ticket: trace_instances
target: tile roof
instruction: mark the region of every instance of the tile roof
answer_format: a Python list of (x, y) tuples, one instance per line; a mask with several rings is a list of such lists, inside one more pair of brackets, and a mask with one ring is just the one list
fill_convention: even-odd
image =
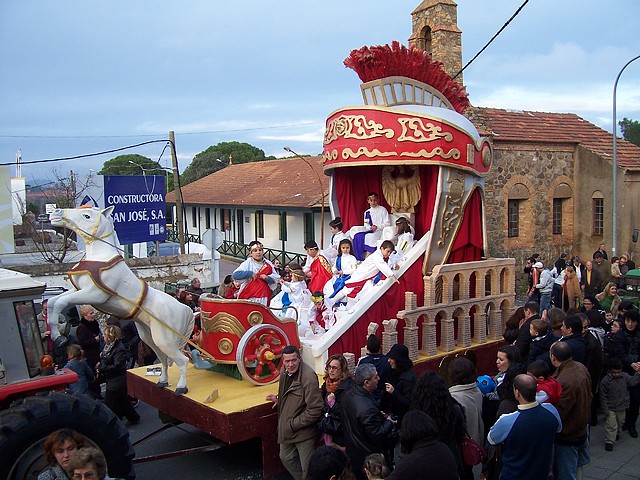
[[(612, 134), (572, 113), (555, 113), (507, 110), (490, 108), (477, 107), (470, 109), (470, 116), (483, 135), (490, 134), (494, 137), (494, 141), (532, 142), (553, 143), (565, 143), (578, 144), (607, 160), (612, 161)], [(640, 147), (619, 138), (616, 143), (618, 164), (621, 168), (634, 169), (640, 169)]]
[[(265, 206), (299, 208), (321, 207), (322, 197), (318, 183), (318, 174), (321, 179), (325, 194), (325, 207), (328, 203), (329, 177), (324, 175), (322, 156), (314, 157), (304, 157), (309, 163), (317, 174), (312, 173), (308, 164), (298, 158), (275, 159), (258, 162), (231, 165), (196, 181), (182, 187), (183, 200), (184, 204), (247, 206)], [(175, 203), (175, 194), (171, 191), (167, 196), (167, 202)]]

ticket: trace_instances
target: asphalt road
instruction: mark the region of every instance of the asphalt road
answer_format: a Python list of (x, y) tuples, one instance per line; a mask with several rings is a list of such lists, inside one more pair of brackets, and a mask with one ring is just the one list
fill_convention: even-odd
[[(230, 446), (225, 445), (212, 451), (202, 452), (195, 452), (185, 455), (136, 464), (135, 468), (138, 480), (152, 479), (157, 480), (174, 479), (262, 480), (262, 464), (260, 443), (258, 439)], [(221, 446), (216, 439), (188, 425), (183, 424), (165, 430), (138, 444), (139, 440), (163, 426), (156, 409), (141, 401), (137, 409), (141, 417), (141, 423), (128, 427), (137, 458), (215, 444)], [(284, 473), (272, 478), (276, 480), (291, 479), (290, 475)]]

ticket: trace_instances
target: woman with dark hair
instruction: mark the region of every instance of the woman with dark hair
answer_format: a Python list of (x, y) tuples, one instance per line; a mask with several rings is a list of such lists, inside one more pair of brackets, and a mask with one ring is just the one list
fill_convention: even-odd
[(85, 438), (80, 434), (70, 429), (65, 428), (52, 433), (45, 439), (44, 446), (44, 451), (48, 467), (38, 475), (37, 480), (69, 480), (66, 472), (70, 459), (85, 443)]
[(507, 343), (511, 345), (516, 341), (520, 328), (524, 322), (525, 318), (524, 307), (518, 307), (514, 312), (509, 318), (506, 323), (504, 332), (503, 337)]
[(582, 305), (579, 310), (579, 311), (583, 313), (591, 309), (601, 310), (602, 309), (600, 303), (597, 299), (596, 296), (586, 295), (583, 300)]
[[(459, 403), (462, 407), (464, 415), (464, 427), (467, 433), (477, 442), (481, 445), (484, 444), (484, 426), (482, 418), (482, 411), (483, 397), (476, 383), (476, 368), (472, 361), (464, 357), (456, 357), (449, 366), (449, 391), (454, 400)], [(474, 479), (472, 467), (465, 466), (465, 478), (470, 480)]]
[[(465, 472), (461, 454), (460, 447), (464, 434), (464, 415), (461, 407), (452, 397), (443, 378), (434, 372), (425, 372), (417, 381), (410, 410), (419, 410), (427, 414), (435, 421), (437, 428), (437, 439), (448, 447), (455, 461), (457, 473), (461, 478), (465, 478)], [(408, 419), (401, 424), (401, 434), (413, 423)]]
[(506, 371), (502, 383), (498, 386), (497, 390), (500, 397), (500, 403), (496, 415), (496, 420), (503, 414), (511, 413), (516, 411), (518, 406), (518, 401), (516, 400), (513, 388), (513, 383), (517, 375), (527, 373), (526, 367), (520, 363), (512, 363)]
[(179, 294), (178, 299), (180, 302), (190, 307), (193, 312), (200, 311), (198, 304), (194, 299), (192, 293), (186, 290), (182, 290)]
[(416, 377), (413, 367), (413, 362), (410, 360), (408, 348), (402, 344), (394, 344), (387, 354), (388, 362), (391, 367), (391, 373), (389, 378), (389, 382), (385, 384), (385, 391), (382, 398), (381, 405), (381, 410), (387, 413), (393, 414), (397, 416), (399, 426), (402, 422), (403, 415), (409, 410), (411, 404), (413, 391), (416, 384)]
[(326, 431), (322, 429), (323, 421), (321, 418), (320, 428), (325, 445), (338, 444), (336, 445), (345, 446), (342, 424), (342, 414), (341, 401), (344, 393), (350, 389), (354, 384), (353, 380), (349, 371), (346, 359), (342, 354), (334, 354), (326, 361), (324, 382), (321, 387), (321, 391), (324, 404), (323, 411), (323, 420), (329, 416), (334, 417), (339, 423), (339, 427), (337, 431)]
[(406, 421), (401, 430), (400, 435), (401, 450), (405, 455), (399, 459), (397, 467), (387, 479), (392, 480), (408, 479), (435, 480), (457, 480), (459, 476), (455, 457), (447, 446), (440, 438), (438, 425), (434, 418), (421, 410), (412, 410), (405, 415)]

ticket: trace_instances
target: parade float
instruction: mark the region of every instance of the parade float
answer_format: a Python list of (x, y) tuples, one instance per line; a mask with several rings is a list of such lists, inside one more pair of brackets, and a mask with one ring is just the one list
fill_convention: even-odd
[[(357, 72), (363, 82), (361, 86), (364, 105), (339, 108), (327, 117), (323, 149), (324, 171), (330, 180), (330, 207), (333, 218), (340, 216), (346, 229), (362, 225), (369, 191), (378, 193), (381, 205), (389, 211), (392, 223), (402, 216), (411, 223), (415, 244), (405, 252), (392, 278), (383, 279), (345, 308), (336, 309), (331, 328), (312, 334), (299, 335), (295, 320), (276, 315), (264, 305), (244, 300), (235, 301), (206, 296), (201, 297), (201, 329), (193, 341), (187, 338), (192, 319), (183, 317), (173, 300), (145, 288), (122, 269), (116, 252), (103, 244), (116, 235), (103, 229), (105, 212), (60, 212), (56, 219), (83, 235), (99, 254), (86, 259), (104, 263), (84, 263), (69, 273), (77, 282), (78, 291), (53, 302), (54, 312), (70, 302), (90, 303), (113, 314), (136, 319), (143, 329), (142, 336), (155, 349), (163, 363), (158, 383), (144, 366), (128, 371), (129, 393), (156, 407), (168, 417), (192, 425), (230, 444), (254, 438), (261, 439), (265, 477), (280, 471), (276, 438), (276, 413), (264, 398), (277, 390), (282, 348), (288, 344), (301, 345), (304, 361), (321, 374), (329, 354), (343, 353), (353, 366), (362, 353), (368, 334), (375, 332), (381, 337), (384, 352), (397, 342), (407, 345), (417, 373), (430, 369), (446, 373), (447, 361), (457, 355), (471, 355), (477, 362), (479, 373), (492, 372), (503, 327), (515, 304), (514, 259), (487, 259), (484, 214), (484, 178), (492, 164), (492, 145), (463, 114), (469, 103), (464, 89), (425, 52), (413, 47), (406, 48), (394, 42), (391, 46), (366, 47), (352, 52), (344, 64)], [(184, 367), (184, 354), (178, 351), (187, 343), (194, 363), (204, 368)], [(118, 268), (123, 280), (100, 281), (100, 273), (112, 278)], [(393, 229), (382, 234), (393, 241)], [(169, 368), (171, 360), (180, 368)], [(86, 297), (89, 290), (96, 298)]]

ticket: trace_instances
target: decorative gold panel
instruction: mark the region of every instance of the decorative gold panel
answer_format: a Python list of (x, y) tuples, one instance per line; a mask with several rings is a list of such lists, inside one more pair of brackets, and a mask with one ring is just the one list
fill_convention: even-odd
[(211, 317), (205, 312), (201, 312), (201, 322), (203, 330), (208, 334), (211, 333), (219, 333), (219, 332), (232, 334), (240, 338), (242, 337), (246, 330), (237, 318), (230, 314), (221, 312)]
[(249, 324), (252, 326), (258, 325), (263, 323), (264, 319), (262, 313), (258, 311), (253, 311), (248, 315), (247, 319)]
[(452, 169), (449, 172), (449, 177), (447, 181), (448, 185), (448, 192), (445, 198), (445, 207), (441, 213), (440, 228), (440, 237), (438, 241), (438, 245), (441, 249), (445, 244), (445, 240), (452, 232), (462, 213), (462, 203), (465, 193), (464, 174)]

